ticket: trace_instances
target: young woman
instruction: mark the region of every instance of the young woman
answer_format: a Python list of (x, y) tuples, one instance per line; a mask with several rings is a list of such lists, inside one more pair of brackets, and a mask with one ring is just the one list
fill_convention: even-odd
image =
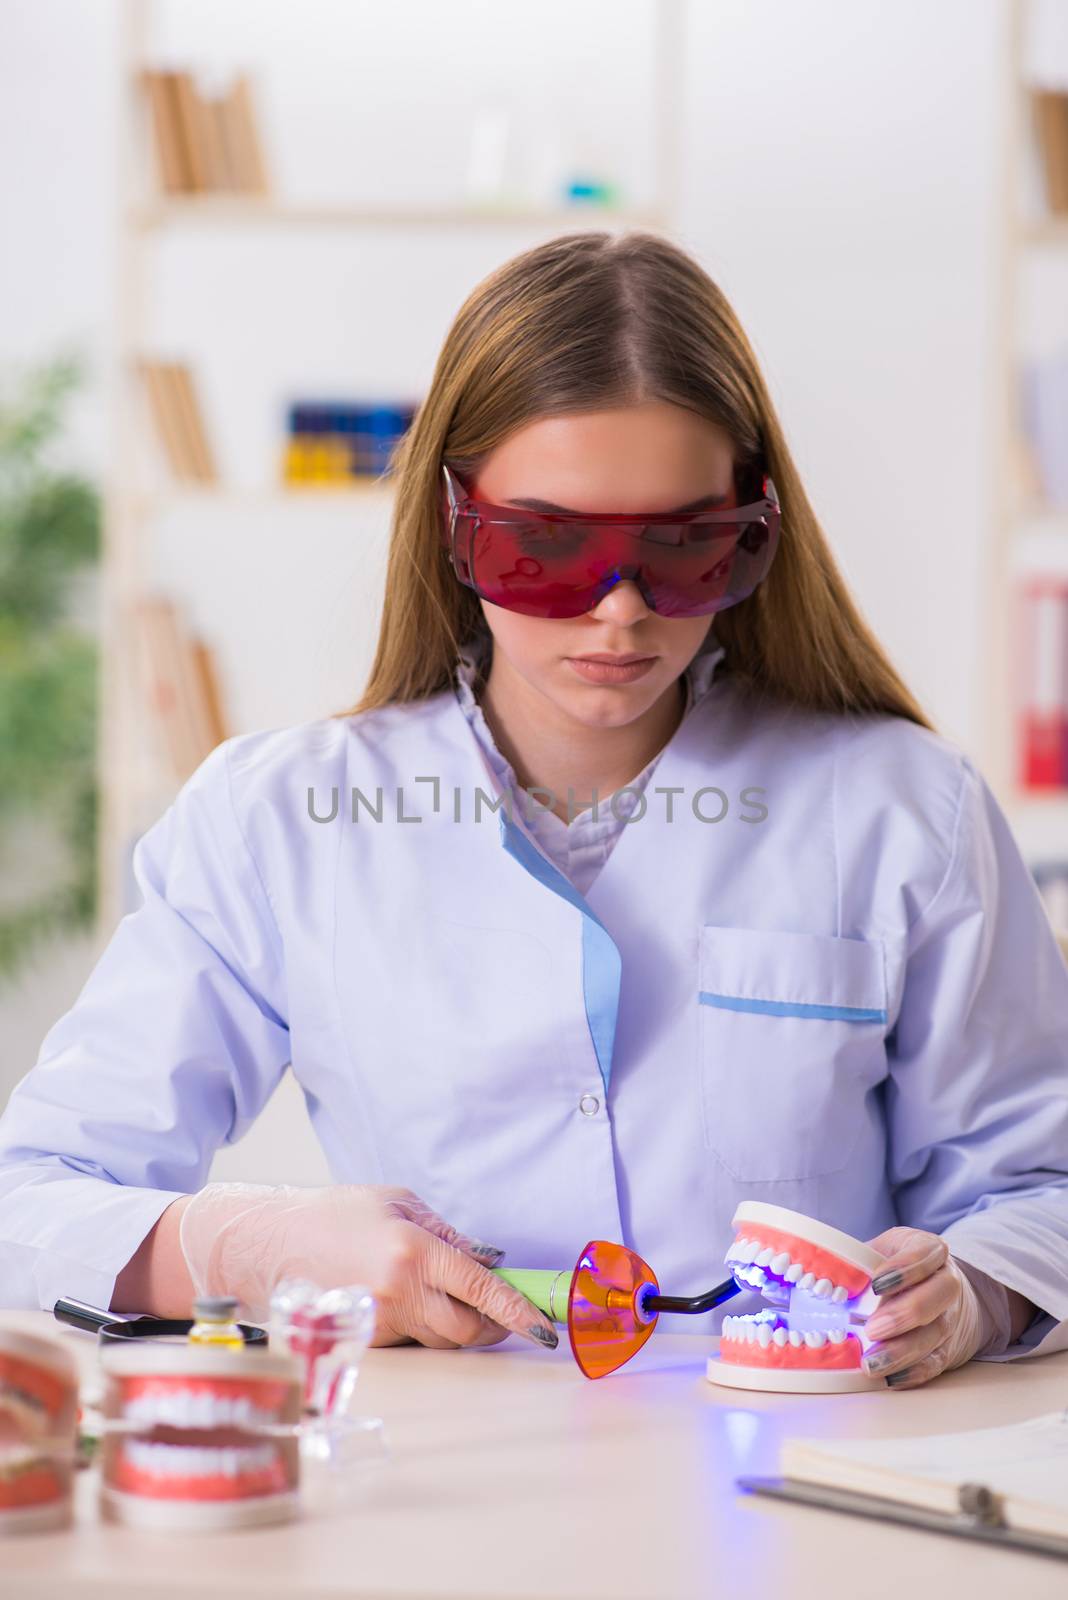
[[(584, 232), (523, 252), (480, 284), (460, 310), (396, 465), (397, 495), (381, 634), (369, 683), (355, 708), (308, 725), (230, 738), (207, 758), (134, 853), (143, 904), (123, 920), (73, 1008), (55, 1024), (0, 1121), (0, 1297), (47, 1308), (62, 1292), (104, 1305), (183, 1315), (194, 1291), (233, 1292), (260, 1316), (276, 1280), (296, 1270), (323, 1283), (368, 1282), (380, 1299), (375, 1341), (455, 1346), (497, 1342), (512, 1330), (553, 1345), (556, 1331), (486, 1267), (567, 1265), (590, 1237), (625, 1241), (651, 1262), (672, 1294), (696, 1293), (717, 1279), (739, 1200), (769, 1198), (870, 1240), (887, 1256), (871, 1366), (908, 1388), (974, 1356), (1013, 1357), (1068, 1347), (1068, 971), (1004, 818), (973, 764), (933, 730), (858, 615), (806, 498), (749, 344), (725, 299), (692, 258), (654, 234)], [(291, 1063), (335, 1179), (322, 1189), (205, 1183), (214, 1150), (244, 1134)]]

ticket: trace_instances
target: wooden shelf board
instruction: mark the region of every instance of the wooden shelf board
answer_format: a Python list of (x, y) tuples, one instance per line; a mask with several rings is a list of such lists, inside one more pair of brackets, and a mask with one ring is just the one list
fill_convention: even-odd
[(128, 215), (129, 225), (147, 232), (174, 223), (216, 223), (230, 226), (243, 224), (302, 227), (449, 227), (494, 224), (552, 226), (569, 226), (576, 223), (619, 222), (656, 227), (667, 225), (657, 209), (600, 206), (594, 203), (545, 208), (457, 206), (428, 209), (309, 204), (266, 198), (208, 194), (188, 196), (168, 196), (132, 208)]
[(1068, 216), (1056, 216), (1052, 216), (1023, 219), (1017, 225), (1022, 242), (1028, 245), (1043, 247), (1068, 247)]
[(152, 493), (131, 493), (127, 500), (128, 507), (141, 514), (183, 505), (212, 504), (241, 506), (294, 505), (305, 507), (310, 503), (347, 504), (357, 500), (375, 500), (391, 497), (394, 487), (391, 481), (373, 480), (365, 484), (355, 484), (351, 486), (330, 484), (284, 487), (241, 488), (221, 486), (178, 486)]

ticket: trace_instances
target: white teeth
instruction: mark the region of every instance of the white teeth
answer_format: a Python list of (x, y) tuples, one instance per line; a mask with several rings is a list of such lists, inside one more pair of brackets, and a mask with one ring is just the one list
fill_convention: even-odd
[(740, 1259), (744, 1262), (749, 1263), (753, 1262), (760, 1249), (759, 1242), (754, 1240), (744, 1240), (742, 1247), (742, 1254)]
[(756, 1324), (749, 1322), (745, 1324), (745, 1334), (747, 1342), (751, 1343), (755, 1341), (757, 1336)]
[(140, 1439), (126, 1439), (124, 1446), (125, 1452), (132, 1465), (140, 1472), (159, 1478), (179, 1478), (223, 1475), (232, 1478), (244, 1473), (267, 1470), (275, 1463), (275, 1448), (270, 1444), (248, 1447), (193, 1447)]
[(772, 1330), (767, 1324), (763, 1324), (758, 1327), (757, 1334), (758, 1342), (762, 1348), (766, 1348), (772, 1343)]
[(737, 1237), (729, 1246), (724, 1258), (725, 1263), (745, 1260), (744, 1249), (746, 1241)]
[(834, 1288), (831, 1295), (832, 1302), (837, 1303), (843, 1303), (848, 1297), (848, 1292), (845, 1287), (839, 1285)]
[(800, 1278), (798, 1286), (803, 1290), (807, 1290), (812, 1288), (816, 1280), (813, 1272), (807, 1272)]
[(775, 1252), (771, 1247), (766, 1247), (761, 1249), (755, 1258), (755, 1263), (762, 1267), (766, 1266), (770, 1263)]
[(826, 1335), (821, 1331), (807, 1331), (804, 1335), (804, 1343), (810, 1348), (819, 1348), (825, 1345), (826, 1341)]
[(772, 1271), (778, 1276), (782, 1276), (790, 1264), (790, 1257), (788, 1252), (780, 1252), (771, 1259), (770, 1264)]
[(802, 1334), (796, 1330), (790, 1330), (788, 1336), (790, 1345), (796, 1348), (801, 1346), (804, 1343)]
[(794, 1262), (789, 1265), (782, 1275), (788, 1283), (797, 1283), (801, 1277), (803, 1272), (802, 1264)]
[(776, 1346), (781, 1347), (786, 1345), (788, 1338), (787, 1329), (780, 1327), (775, 1329), (772, 1337)]
[(831, 1281), (825, 1277), (816, 1281), (812, 1291), (816, 1296), (827, 1297), (831, 1294), (832, 1286)]
[(831, 1343), (839, 1344), (845, 1341), (847, 1334), (845, 1330), (841, 1329), (836, 1329), (829, 1331), (828, 1337)]
[(271, 1412), (255, 1406), (248, 1396), (235, 1396), (176, 1387), (142, 1393), (129, 1400), (124, 1407), (124, 1418), (146, 1427), (158, 1424), (189, 1428), (235, 1425), (252, 1428), (271, 1424), (274, 1419)]

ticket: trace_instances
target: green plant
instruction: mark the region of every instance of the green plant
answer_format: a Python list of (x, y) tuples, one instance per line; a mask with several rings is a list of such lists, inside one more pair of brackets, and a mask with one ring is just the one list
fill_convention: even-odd
[(90, 574), (99, 557), (101, 512), (98, 491), (87, 479), (62, 467), (55, 458), (65, 401), (84, 378), (80, 357), (67, 354), (20, 377), (0, 402), (0, 886), (0, 978), (10, 977), (38, 942), (65, 929), (90, 926), (96, 903), (95, 847), (97, 808), (95, 768), (97, 647), (93, 635), (70, 614), (77, 581)]

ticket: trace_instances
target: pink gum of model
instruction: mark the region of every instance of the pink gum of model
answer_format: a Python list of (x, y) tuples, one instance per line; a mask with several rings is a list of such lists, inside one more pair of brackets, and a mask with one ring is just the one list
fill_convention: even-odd
[(724, 1315), (718, 1356), (710, 1357), (706, 1373), (711, 1382), (730, 1387), (809, 1393), (845, 1392), (886, 1387), (883, 1379), (867, 1375), (861, 1366), (866, 1343), (863, 1323), (878, 1302), (869, 1285), (886, 1259), (861, 1241), (801, 1213), (762, 1202), (744, 1202), (734, 1213), (735, 1237), (724, 1258), (740, 1285), (758, 1291), (768, 1302), (766, 1309), (747, 1315)]

